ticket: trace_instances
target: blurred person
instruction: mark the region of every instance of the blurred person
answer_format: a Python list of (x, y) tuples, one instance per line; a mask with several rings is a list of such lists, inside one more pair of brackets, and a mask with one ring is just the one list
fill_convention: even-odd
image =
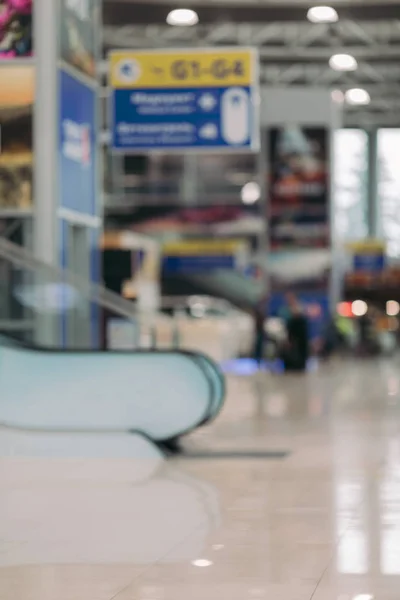
[(281, 353), (281, 357), (284, 363), (285, 371), (305, 371), (307, 366), (307, 362), (309, 358), (309, 339), (308, 322), (298, 298), (293, 294), (287, 294), (286, 299), (288, 314), (286, 325), (287, 339), (284, 345)]
[(257, 364), (258, 368), (261, 368), (264, 355), (265, 332), (264, 329), (265, 315), (259, 306), (254, 311), (254, 322), (255, 338), (254, 345), (253, 358)]
[(358, 324), (359, 344), (358, 350), (361, 356), (374, 355), (379, 354), (379, 345), (377, 337), (377, 330), (376, 325), (379, 314), (379, 310), (372, 306), (371, 306), (366, 313), (357, 319)]
[(257, 304), (253, 311), (254, 325), (254, 345), (253, 358), (256, 362), (259, 368), (261, 368), (264, 357), (264, 350), (266, 338), (265, 325), (268, 297), (268, 291), (266, 287), (261, 299)]
[(319, 355), (324, 359), (330, 358), (333, 354), (346, 346), (346, 338), (341, 327), (340, 316), (330, 314), (325, 324), (322, 337), (322, 342), (319, 351)]

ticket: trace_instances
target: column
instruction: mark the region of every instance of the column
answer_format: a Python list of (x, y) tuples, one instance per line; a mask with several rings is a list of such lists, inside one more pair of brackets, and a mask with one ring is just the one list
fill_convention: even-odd
[[(57, 87), (58, 31), (59, 0), (36, 0), (34, 7), (34, 32), (35, 86), (34, 123), (33, 129), (34, 137), (34, 202), (33, 247), (36, 258), (49, 264), (58, 265), (57, 214)], [(41, 346), (58, 346), (58, 324), (55, 316), (44, 312), (38, 312), (35, 319), (35, 343)], [(35, 273), (34, 283), (37, 290), (41, 290), (44, 301), (39, 311), (45, 303), (46, 290), (50, 282), (44, 273), (39, 271)]]
[(377, 129), (368, 130), (368, 193), (367, 197), (368, 203), (368, 235), (372, 238), (378, 238), (380, 235), (380, 217), (378, 207), (378, 200), (377, 196), (378, 192), (378, 175), (377, 171), (378, 167)]
[[(98, 282), (100, 262), (99, 239), (102, 223), (102, 209), (99, 174), (100, 146), (98, 142), (99, 118), (97, 70), (101, 4), (95, 0), (83, 0), (79, 2), (67, 0), (35, 0), (34, 24), (36, 79), (35, 116), (35, 214), (34, 245), (36, 258), (71, 271), (94, 282)], [(98, 324), (96, 307), (81, 297), (72, 308), (69, 301), (70, 295), (60, 272), (60, 280), (53, 283), (52, 291), (59, 297), (61, 315), (39, 319), (37, 330), (38, 343), (73, 347), (92, 344)], [(40, 280), (41, 289), (45, 289), (49, 282)]]
[(321, 337), (323, 328), (328, 316), (333, 295), (332, 278), (332, 254), (330, 228), (332, 164), (331, 140), (334, 129), (340, 125), (340, 116), (335, 110), (330, 91), (322, 88), (263, 88), (262, 93), (262, 123), (265, 132), (267, 164), (264, 169), (268, 199), (267, 207), (270, 251), (266, 262), (271, 284), (270, 310), (273, 315), (280, 315), (285, 303), (284, 293), (292, 291), (297, 294), (309, 316), (311, 335), (316, 340)]
[(59, 47), (58, 43), (59, 35), (58, 21), (60, 0), (35, 0), (34, 11), (35, 92), (34, 125), (34, 152), (35, 156), (34, 197), (34, 209), (35, 213), (34, 230), (34, 251), (37, 258), (47, 263), (58, 264), (57, 233), (57, 174), (58, 168), (57, 145), (58, 101), (57, 68)]

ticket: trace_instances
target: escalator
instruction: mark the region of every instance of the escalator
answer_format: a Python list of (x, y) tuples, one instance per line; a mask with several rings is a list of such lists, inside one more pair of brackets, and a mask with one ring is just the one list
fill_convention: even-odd
[[(107, 436), (133, 434), (160, 443), (177, 438), (208, 422), (217, 416), (223, 405), (225, 390), (223, 377), (218, 367), (206, 356), (178, 349), (138, 348), (134, 351), (105, 351), (101, 347), (99, 332), (102, 310), (111, 311), (117, 317), (130, 320), (140, 328), (151, 328), (152, 321), (160, 315), (140, 312), (128, 301), (102, 287), (83, 280), (73, 274), (37, 261), (25, 250), (0, 237), (0, 268), (1, 272), (0, 305), (0, 424), (17, 431), (71, 434), (102, 433)], [(80, 330), (79, 314), (90, 321), (80, 328), (86, 337), (75, 344), (68, 338), (69, 322), (74, 319), (74, 330)]]

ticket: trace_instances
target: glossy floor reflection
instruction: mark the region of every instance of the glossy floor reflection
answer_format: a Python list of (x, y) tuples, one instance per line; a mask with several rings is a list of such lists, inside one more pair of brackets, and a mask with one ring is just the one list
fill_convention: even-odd
[(119, 442), (113, 459), (88, 455), (85, 459), (69, 458), (67, 452), (51, 460), (33, 450), (33, 458), (10, 457), (5, 450), (4, 432), (0, 432), (0, 510), (0, 600), (219, 600), (224, 597), (230, 600), (398, 600), (400, 592), (400, 358), (360, 362), (336, 361), (304, 376), (264, 376), (230, 379), (228, 403), (217, 423), (192, 435), (185, 443), (188, 448), (202, 450), (280, 450), (290, 452), (285, 460), (245, 459), (175, 460), (164, 464), (158, 456), (139, 456)]

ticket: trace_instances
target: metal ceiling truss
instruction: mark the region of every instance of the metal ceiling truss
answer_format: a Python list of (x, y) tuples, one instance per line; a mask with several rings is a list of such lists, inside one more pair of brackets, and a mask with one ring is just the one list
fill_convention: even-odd
[[(372, 21), (355, 21), (347, 19), (332, 25), (321, 24), (313, 25), (306, 21), (292, 22), (284, 21), (265, 24), (225, 22), (201, 25), (194, 28), (172, 28), (165, 25), (108, 26), (104, 27), (104, 41), (105, 49), (135, 48), (139, 49), (171, 47), (251, 45), (259, 48), (261, 62), (261, 82), (266, 85), (287, 86), (302, 86), (306, 85), (323, 86), (344, 91), (352, 87), (362, 87), (368, 90), (372, 99), (371, 104), (366, 108), (346, 109), (346, 124), (357, 126), (361, 124), (389, 126), (400, 126), (400, 19)], [(356, 72), (344, 73), (333, 71), (328, 64), (330, 56), (335, 53), (350, 53), (357, 59), (359, 66)]]

